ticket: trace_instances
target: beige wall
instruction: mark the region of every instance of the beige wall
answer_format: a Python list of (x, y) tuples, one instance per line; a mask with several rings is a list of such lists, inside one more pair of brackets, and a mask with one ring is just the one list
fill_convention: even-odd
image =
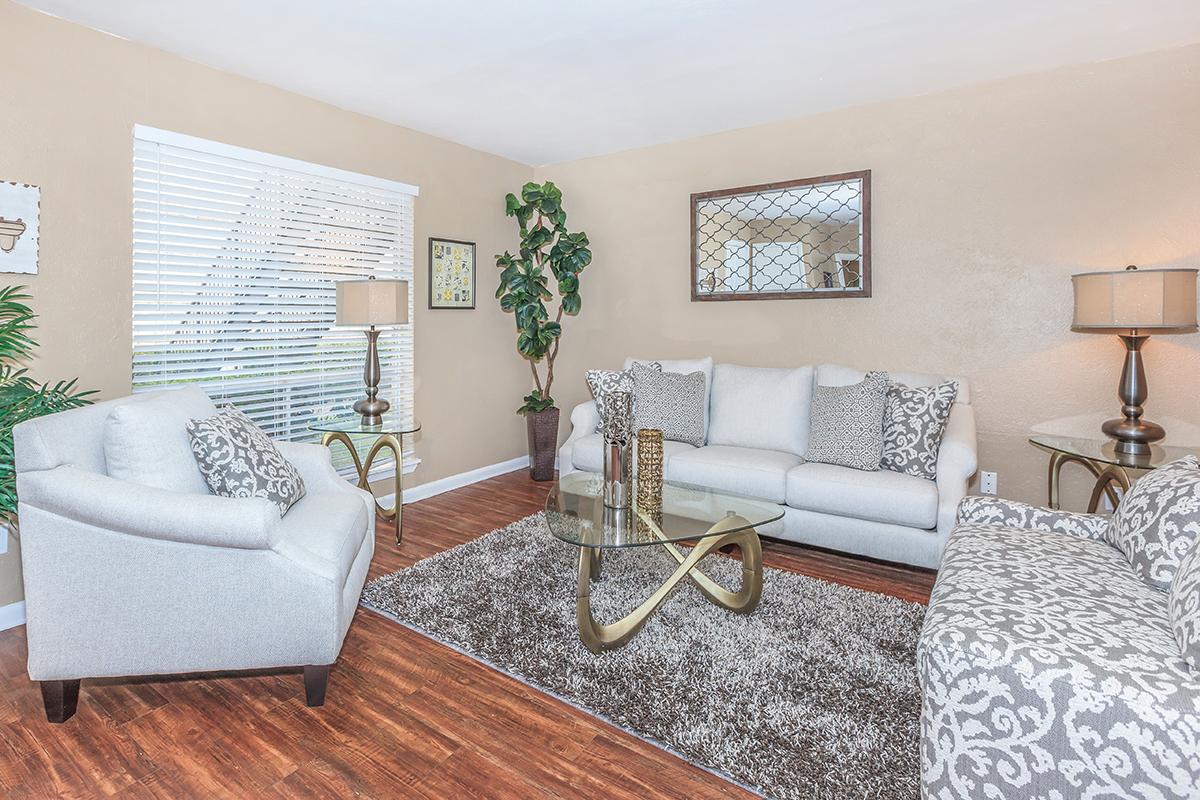
[[(131, 318), (130, 310), (131, 172), (132, 125), (139, 123), (418, 185), (422, 191), (415, 204), (417, 412), (425, 427), (416, 445), (422, 464), (409, 482), (424, 482), (519, 456), (525, 449), (523, 423), (513, 412), (527, 390), (528, 373), (516, 360), (512, 319), (493, 306), (491, 254), (513, 246), (516, 228), (503, 215), (503, 196), (532, 177), (532, 168), (326, 105), (39, 14), (0, 0), (0, 178), (41, 186), (41, 255), (39, 276), (0, 275), (0, 284), (29, 283), (40, 316), (38, 336), (42, 346), (33, 370), (44, 379), (79, 375), (82, 385), (99, 389), (105, 398), (130, 392)], [(427, 311), (427, 237), (433, 235), (478, 242), (478, 308), (474, 311)], [(19, 558), (14, 546), (0, 560), (0, 606), (20, 599)]]
[[(1118, 412), (1115, 390), (1122, 350), (1116, 337), (1072, 334), (1070, 273), (1132, 264), (1200, 267), (1200, 45), (1160, 53), (1024, 77), (930, 96), (885, 103), (537, 169), (562, 187), (572, 221), (590, 234), (596, 259), (583, 276), (586, 315), (568, 324), (559, 375), (576, 377), (587, 367), (613, 367), (627, 354), (665, 358), (712, 355), (718, 360), (766, 366), (830, 361), (887, 369), (954, 373), (970, 376), (978, 415), (982, 468), (998, 471), (1002, 495), (1043, 502), (1046, 458), (1024, 441), (1034, 425), (1095, 432), (1100, 419)], [(873, 298), (778, 301), (689, 302), (689, 193), (864, 169), (873, 170)], [(1200, 335), (1154, 338), (1145, 348), (1151, 395), (1147, 415), (1164, 422), (1180, 444), (1200, 444), (1194, 425), (1200, 416)], [(558, 394), (567, 406), (586, 397), (584, 381), (566, 377)], [(1069, 502), (1083, 502), (1081, 481), (1075, 481)]]

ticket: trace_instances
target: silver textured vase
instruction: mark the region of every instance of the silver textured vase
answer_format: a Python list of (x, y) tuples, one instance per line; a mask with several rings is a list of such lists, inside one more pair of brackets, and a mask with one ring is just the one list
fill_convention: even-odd
[(604, 505), (610, 508), (627, 509), (632, 506), (633, 482), (633, 467), (632, 396), (626, 392), (612, 392), (605, 397), (602, 418)]

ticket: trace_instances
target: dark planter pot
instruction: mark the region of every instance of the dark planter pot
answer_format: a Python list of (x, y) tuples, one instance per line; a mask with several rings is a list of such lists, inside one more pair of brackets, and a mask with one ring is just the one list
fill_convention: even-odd
[(560, 412), (558, 408), (553, 407), (540, 412), (526, 414), (531, 479), (538, 481), (552, 481), (554, 477), (554, 463), (556, 454)]

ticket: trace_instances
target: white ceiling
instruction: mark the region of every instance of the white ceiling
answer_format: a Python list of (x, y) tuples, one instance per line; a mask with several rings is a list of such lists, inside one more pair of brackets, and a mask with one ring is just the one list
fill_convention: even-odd
[(690, 0), (156, 0), (19, 0), (28, 6), (346, 108), (531, 164), (540, 165), (789, 118), (872, 101), (920, 94), (1074, 63), (1087, 63), (1200, 41), (1199, 0)]

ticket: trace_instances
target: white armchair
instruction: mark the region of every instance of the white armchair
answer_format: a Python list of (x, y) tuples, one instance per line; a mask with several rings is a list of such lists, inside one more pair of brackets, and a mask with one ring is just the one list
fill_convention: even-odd
[[(60, 723), (74, 713), (81, 678), (303, 666), (308, 705), (322, 705), (330, 667), (335, 662), (359, 599), (374, 547), (374, 504), (370, 496), (341, 479), (331, 465), (329, 450), (319, 445), (277, 442), (282, 454), (295, 465), (306, 483), (306, 494), (281, 520), (277, 507), (265, 499), (235, 499), (155, 488), (113, 478), (107, 474), (103, 439), (105, 423), (113, 408), (147, 397), (142, 394), (24, 422), (14, 430), (27, 624), (29, 676), (41, 683), (48, 719)], [(195, 417), (216, 411), (200, 390), (186, 388), (170, 394)]]

